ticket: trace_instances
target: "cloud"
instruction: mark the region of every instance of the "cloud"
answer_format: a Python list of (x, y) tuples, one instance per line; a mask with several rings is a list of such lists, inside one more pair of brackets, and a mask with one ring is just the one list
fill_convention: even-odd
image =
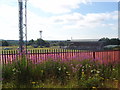
[(79, 8), (79, 4), (84, 3), (86, 4), (89, 0), (29, 0), (29, 3), (35, 7), (39, 8), (45, 12), (56, 14), (67, 13), (71, 12), (73, 8), (74, 9)]
[[(61, 36), (61, 38), (67, 38), (67, 37), (71, 37), (71, 36), (79, 37), (80, 38), (82, 36), (84, 37), (85, 35), (81, 35), (81, 33), (84, 33), (84, 34), (87, 33), (87, 35), (86, 36), (88, 36), (88, 37), (90, 36), (93, 37), (92, 35), (92, 31), (94, 36), (94, 37), (98, 37), (101, 36), (102, 37), (102, 34), (105, 35), (109, 36), (109, 34), (110, 32), (117, 32), (117, 18), (118, 16), (117, 15), (118, 15), (118, 12), (117, 11), (109, 12), (109, 13), (107, 12), (107, 13), (89, 13), (85, 15), (84, 14), (80, 14), (80, 13), (70, 13), (70, 14), (64, 14), (64, 15), (60, 15), (60, 16), (52, 16), (52, 17), (44, 19), (45, 22), (47, 22), (46, 25), (48, 25), (48, 28), (47, 28), (48, 30), (46, 30), (48, 32), (48, 35), (54, 36), (54, 37), (58, 37), (59, 36), (60, 39), (60, 36)], [(98, 35), (96, 36), (95, 34), (97, 34), (97, 33), (99, 34), (99, 33), (102, 33), (101, 35)], [(102, 32), (106, 31), (106, 33), (102, 33)], [(110, 34), (111, 37), (114, 37)], [(88, 32), (90, 32), (88, 33)], [(113, 34), (115, 36), (114, 34)], [(59, 35), (61, 35), (59, 36)], [(70, 35), (72, 35), (70, 36)], [(96, 32), (96, 33), (95, 33)], [(91, 33), (91, 34), (90, 33)], [(46, 34), (47, 35), (47, 34)]]
[(82, 14), (78, 13), (70, 13), (72, 14), (67, 14), (60, 16), (56, 16), (52, 18), (56, 23), (63, 22), (64, 24), (74, 22), (80, 21), (84, 19), (84, 16)]
[(1, 11), (0, 16), (0, 21), (1, 29), (0, 38), (5, 39), (3, 38), (10, 39), (14, 39), (12, 38), (17, 39), (19, 38), (17, 37), (19, 37), (17, 33), (18, 31), (18, 17), (17, 19), (18, 15), (18, 9), (14, 7), (6, 5), (1, 5), (0, 8), (0, 13)]
[(96, 28), (97, 26), (101, 26), (102, 24), (109, 25), (112, 23), (114, 23), (114, 24), (118, 22), (110, 22), (110, 20), (113, 21), (117, 21), (117, 16), (118, 18), (117, 13), (117, 11), (113, 11), (115, 12), (105, 13), (89, 13), (85, 15), (78, 13), (67, 14), (60, 16), (55, 16), (51, 18), (53, 20), (54, 24), (63, 25), (64, 28), (68, 29), (77, 28), (75, 29), (80, 28), (87, 28), (85, 27), (90, 28)]
[[(109, 12), (103, 13), (93, 13), (83, 14), (76, 12), (71, 12), (72, 9), (79, 8), (79, 4), (82, 3), (84, 3), (79, 0), (75, 0), (72, 2), (73, 0), (69, 0), (69, 3), (65, 2), (65, 0), (62, 0), (60, 1), (61, 3), (56, 4), (60, 0), (56, 0), (54, 4), (57, 6), (55, 6), (53, 5), (51, 0), (48, 0), (48, 5), (48, 7), (44, 8), (44, 4), (43, 6), (40, 5), (43, 4), (47, 1), (43, 1), (39, 0), (38, 2), (34, 0), (34, 1), (29, 0), (32, 5), (34, 5), (47, 12), (53, 13), (58, 15), (55, 15), (47, 17), (43, 17), (37, 14), (32, 11), (28, 10), (28, 40), (32, 39), (36, 39), (39, 38), (39, 31), (42, 30), (43, 30), (43, 38), (46, 39), (67, 39), (71, 37), (72, 36), (76, 38), (80, 38), (92, 36), (97, 37), (99, 37), (94, 34), (98, 33), (98, 35), (101, 31), (98, 30), (102, 29), (106, 30), (106, 33), (111, 30), (113, 31), (117, 31), (117, 27), (118, 11)], [(14, 39), (18, 40), (19, 38), (18, 19), (18, 8), (8, 5), (1, 5), (0, 8), (1, 13), (0, 16), (0, 21), (1, 29), (0, 38), (3, 39)], [(66, 9), (65, 11), (61, 9), (61, 8)], [(93, 34), (90, 34), (90, 32), (92, 33), (93, 31)], [(55, 13), (54, 10), (57, 10)], [(51, 9), (47, 9), (48, 8), (49, 8)], [(70, 12), (72, 13), (67, 13)], [(64, 3), (62, 2), (64, 1)], [(53, 11), (52, 9), (53, 7)], [(41, 3), (42, 2), (44, 3)], [(51, 8), (50, 7), (51, 5)], [(55, 7), (57, 8), (54, 8)], [(60, 14), (61, 13), (63, 14)], [(102, 37), (102, 34), (101, 35)]]
[(90, 0), (93, 2), (119, 2), (119, 0)]

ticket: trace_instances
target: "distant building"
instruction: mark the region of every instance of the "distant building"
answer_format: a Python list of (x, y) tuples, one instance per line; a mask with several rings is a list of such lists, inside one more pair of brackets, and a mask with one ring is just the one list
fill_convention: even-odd
[(107, 45), (103, 47), (105, 48), (103, 49), (108, 50), (119, 50), (120, 49), (120, 45)]
[(35, 44), (31, 45), (35, 48), (38, 48), (38, 45)]
[(102, 41), (100, 41), (94, 40), (95, 41), (89, 40), (90, 41), (84, 40), (86, 41), (82, 40), (83, 41), (79, 40), (72, 40), (74, 41), (70, 41), (68, 47), (69, 49), (73, 49), (86, 50), (103, 50), (105, 45), (106, 44)]

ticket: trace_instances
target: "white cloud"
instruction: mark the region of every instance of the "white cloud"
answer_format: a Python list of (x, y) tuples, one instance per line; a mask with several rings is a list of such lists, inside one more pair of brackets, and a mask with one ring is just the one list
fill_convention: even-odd
[[(61, 38), (66, 38), (71, 36), (69, 35), (81, 38), (83, 38), (85, 35), (80, 35), (83, 33), (85, 34), (86, 33), (88, 37), (90, 36), (93, 37), (94, 36), (94, 38), (97, 37), (97, 39), (100, 35), (102, 38), (102, 35), (101, 34), (99, 35), (95, 35), (95, 34), (99, 33), (104, 32), (105, 29), (106, 33), (101, 33), (104, 35), (110, 36), (113, 37), (115, 36), (115, 34), (112, 36), (110, 32), (117, 32), (118, 28), (117, 30), (117, 11), (113, 11), (115, 12), (105, 13), (93, 13), (84, 15), (79, 13), (66, 14), (61, 16), (62, 15), (58, 16), (54, 16), (50, 18), (47, 19), (48, 22), (50, 22), (46, 24), (50, 25), (49, 24), (51, 25), (51, 28), (48, 29), (52, 30), (50, 31), (55, 33), (53, 35), (52, 33), (50, 34), (56, 37), (61, 33)], [(93, 31), (93, 36), (92, 35), (92, 33)], [(55, 35), (56, 32), (57, 35)], [(50, 33), (49, 30), (48, 32)], [(82, 37), (80, 36), (84, 36)], [(57, 33), (58, 32), (60, 33)], [(90, 34), (91, 32), (91, 35)], [(116, 36), (117, 38), (117, 35)]]
[[(105, 29), (107, 34), (108, 29), (111, 30), (117, 31), (117, 25), (118, 13), (117, 11), (105, 13), (91, 13), (84, 15), (79, 13), (73, 12), (70, 11), (72, 10), (70, 9), (78, 8), (79, 3), (81, 3), (81, 1), (79, 0), (75, 0), (72, 2), (73, 0), (65, 0), (61, 0), (59, 4), (59, 0), (56, 0), (54, 4), (56, 5), (54, 5), (52, 4), (54, 0), (48, 0), (48, 7), (45, 7), (44, 5), (47, 0), (45, 1), (40, 1), (36, 0), (36, 2), (32, 0), (33, 1), (29, 0), (30, 2), (31, 3), (36, 6), (47, 12), (56, 13), (65, 13), (61, 15), (45, 17), (40, 16), (33, 12), (28, 10), (28, 39), (35, 39), (39, 38), (39, 31), (42, 30), (43, 30), (43, 38), (46, 39), (68, 39), (72, 36), (74, 38), (81, 38), (88, 37), (88, 38), (92, 37), (96, 38), (95, 37), (103, 36), (101, 35), (96, 36), (95, 33), (100, 33), (99, 28)], [(18, 19), (18, 8), (11, 6), (6, 5), (2, 5), (1, 7), (0, 5), (0, 11), (2, 12), (0, 15), (0, 21), (1, 29), (0, 38), (3, 39), (19, 39)], [(90, 32), (93, 32), (93, 34), (90, 34)], [(67, 13), (65, 12), (70, 12), (72, 13)], [(68, 4), (67, 1), (69, 2)], [(50, 7), (51, 5), (51, 9)], [(63, 12), (62, 10), (63, 8)], [(106, 35), (105, 33), (104, 35)]]
[(50, 22), (47, 18), (44, 18), (37, 15), (32, 12), (28, 11), (28, 38), (30, 39), (34, 38), (35, 39), (39, 38), (39, 32), (40, 30), (44, 30), (44, 32), (47, 28), (47, 23)]
[(72, 8), (73, 9), (79, 8), (79, 4), (84, 3), (86, 3), (90, 0), (29, 0), (29, 4), (30, 3), (34, 6), (38, 8), (39, 8), (45, 12), (53, 13), (54, 14), (58, 14), (71, 12)]
[[(54, 24), (63, 25), (64, 28), (68, 29), (75, 28), (73, 29), (83, 28), (87, 28), (85, 27), (90, 28), (96, 28), (97, 26), (101, 26), (103, 24), (107, 24), (105, 25), (109, 24), (108, 25), (112, 23), (107, 21), (111, 20), (115, 20), (117, 21), (117, 16), (118, 18), (117, 13), (115, 10), (114, 12), (108, 13), (92, 13), (84, 15), (79, 13), (66, 14), (61, 16), (55, 16), (51, 18), (54, 22)], [(116, 23), (118, 22), (113, 22), (111, 22), (115, 24)]]
[(90, 0), (93, 2), (119, 2), (119, 0)]
[(10, 39), (14, 39), (12, 38), (17, 39), (18, 39), (18, 32), (17, 34), (18, 30), (18, 27), (17, 29), (18, 25), (18, 17), (17, 19), (18, 15), (17, 8), (12, 7), (7, 5), (1, 5), (0, 8), (0, 13), (1, 11), (0, 16), (0, 21), (1, 29), (0, 38), (5, 39), (3, 38)]

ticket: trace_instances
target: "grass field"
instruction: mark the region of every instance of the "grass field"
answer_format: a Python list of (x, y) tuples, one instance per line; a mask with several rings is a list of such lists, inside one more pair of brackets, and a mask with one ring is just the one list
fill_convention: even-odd
[[(0, 46), (0, 48), (4, 49), (5, 48), (9, 48), (13, 50), (18, 49), (19, 46)], [(35, 49), (33, 46), (27, 46), (28, 49)], [(49, 48), (54, 48), (55, 49), (59, 48), (59, 46), (53, 46)], [(38, 48), (35, 48), (38, 49), (40, 48), (40, 45)]]
[[(35, 48), (31, 46), (28, 46), (27, 48), (27, 52), (30, 53), (45, 53), (58, 52), (85, 52), (88, 50), (78, 50), (64, 49), (58, 47), (60, 46), (55, 46), (47, 48), (39, 48), (41, 47)], [(2, 47), (2, 53), (5, 54), (7, 53), (8, 54), (20, 51), (18, 50), (18, 46), (9, 46), (7, 47)], [(8, 49), (6, 51), (6, 48), (10, 48)], [(26, 51), (25, 49), (24, 51)]]

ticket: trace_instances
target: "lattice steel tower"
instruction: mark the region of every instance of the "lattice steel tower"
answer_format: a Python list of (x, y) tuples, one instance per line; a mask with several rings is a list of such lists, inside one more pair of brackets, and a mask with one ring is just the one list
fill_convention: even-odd
[(25, 24), (23, 24), (23, 9), (24, 5), (23, 0), (19, 0), (18, 0), (19, 8), (19, 46), (20, 52), (22, 52), (24, 48), (23, 47), (24, 43), (23, 38), (24, 38), (23, 33), (23, 29), (25, 25), (25, 30), (26, 44), (26, 50), (27, 48), (27, 0), (24, 0), (25, 2)]

